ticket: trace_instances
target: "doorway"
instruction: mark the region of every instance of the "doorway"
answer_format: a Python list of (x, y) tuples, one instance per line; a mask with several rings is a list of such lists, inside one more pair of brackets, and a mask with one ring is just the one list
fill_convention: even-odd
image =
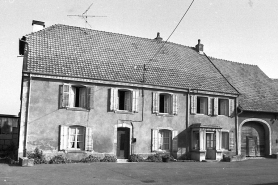
[(216, 136), (215, 132), (208, 132), (210, 133), (206, 133), (206, 159), (212, 160), (216, 160)]
[(128, 128), (118, 128), (117, 131), (117, 158), (120, 159), (127, 159), (129, 157), (130, 151), (130, 129)]

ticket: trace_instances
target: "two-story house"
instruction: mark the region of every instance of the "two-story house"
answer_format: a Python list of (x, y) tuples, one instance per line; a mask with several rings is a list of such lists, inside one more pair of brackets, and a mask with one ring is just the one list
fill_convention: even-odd
[[(49, 156), (59, 154), (63, 154), (70, 158), (80, 158), (90, 154), (99, 155), (113, 154), (120, 158), (127, 158), (131, 154), (140, 154), (145, 156), (159, 152), (171, 153), (174, 157), (189, 157), (196, 160), (216, 159), (220, 160), (224, 152), (231, 152), (236, 154), (237, 121), (236, 116), (237, 98), (239, 93), (219, 71), (207, 56), (203, 52), (203, 46), (199, 41), (195, 48), (163, 41), (159, 34), (153, 39), (149, 39), (71, 26), (57, 24), (31, 33), (23, 37), (19, 43), (19, 50), (23, 58), (20, 128), (19, 156), (25, 156), (27, 151), (31, 151), (37, 147)], [(44, 22), (34, 21), (34, 26), (44, 28)]]

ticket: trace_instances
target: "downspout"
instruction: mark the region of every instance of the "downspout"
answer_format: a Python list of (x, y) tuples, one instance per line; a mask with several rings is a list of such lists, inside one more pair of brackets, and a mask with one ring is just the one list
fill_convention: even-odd
[[(238, 119), (239, 115), (243, 113), (243, 109), (241, 107), (238, 102), (238, 98), (236, 102), (236, 107), (235, 111), (236, 115), (235, 113), (236, 117), (236, 132), (237, 130), (236, 137), (236, 145), (237, 143), (236, 151), (236, 155), (240, 155), (241, 153), (240, 149), (241, 143), (239, 143), (239, 132)], [(238, 112), (238, 107), (240, 110), (240, 112)]]
[(189, 87), (188, 91), (187, 100), (187, 104), (186, 109), (187, 107), (186, 122), (187, 137), (186, 140), (187, 138), (189, 142), (187, 142), (186, 154), (187, 152), (187, 157), (190, 157), (190, 151), (189, 151), (191, 143), (189, 125), (190, 117), (189, 119), (190, 111), (190, 102), (189, 104), (190, 100), (190, 93), (191, 89)]
[(25, 127), (24, 138), (25, 138), (24, 142), (23, 151), (23, 156), (26, 157), (27, 153), (27, 140), (28, 132), (27, 128), (28, 129), (29, 113), (30, 104), (31, 90), (31, 84), (32, 76), (30, 73), (29, 77), (28, 90), (29, 88), (28, 94), (27, 105), (26, 112)]

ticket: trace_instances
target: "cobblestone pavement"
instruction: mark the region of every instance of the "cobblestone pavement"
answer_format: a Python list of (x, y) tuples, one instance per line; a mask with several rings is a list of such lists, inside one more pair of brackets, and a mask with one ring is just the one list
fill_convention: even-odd
[(28, 167), (10, 166), (6, 164), (0, 164), (0, 185), (11, 184), (27, 185), (32, 184), (37, 184), (41, 185), (46, 184), (111, 184), (193, 184), (272, 184), (278, 184), (278, 159), (251, 159), (240, 162), (189, 162), (149, 163), (106, 163), (50, 164), (36, 165), (32, 167)]

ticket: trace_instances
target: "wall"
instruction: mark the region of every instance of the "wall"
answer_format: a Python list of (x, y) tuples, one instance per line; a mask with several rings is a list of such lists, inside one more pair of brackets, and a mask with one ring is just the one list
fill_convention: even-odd
[(178, 93), (178, 115), (172, 116), (158, 116), (152, 113), (152, 89), (144, 89), (144, 109), (142, 115), (142, 89), (139, 89), (140, 93), (139, 100), (139, 112), (132, 114), (122, 114), (109, 111), (109, 90), (111, 86), (100, 85), (85, 83), (77, 83), (81, 85), (95, 85), (95, 97), (94, 108), (89, 111), (76, 111), (63, 109), (59, 109), (59, 86), (65, 82), (57, 80), (51, 80), (31, 79), (31, 86), (30, 100), (29, 112), (26, 108), (28, 104), (28, 79), (24, 78), (23, 82), (21, 120), (21, 126), (22, 128), (20, 141), (21, 145), (19, 153), (23, 156), (24, 142), (24, 131), (26, 120), (28, 118), (27, 133), (27, 151), (32, 151), (37, 147), (46, 153), (53, 154), (58, 152), (59, 138), (59, 125), (77, 125), (93, 127), (93, 146), (95, 153), (100, 153), (115, 154), (114, 142), (115, 136), (114, 131), (115, 125), (123, 123), (130, 124), (130, 121), (133, 121), (134, 129), (134, 136), (137, 140), (134, 146), (134, 153), (147, 154), (151, 153), (151, 129), (161, 127), (170, 127), (174, 130), (178, 130), (179, 134), (179, 148), (185, 148), (185, 139), (183, 133), (186, 128), (186, 103), (187, 97), (182, 93)]

